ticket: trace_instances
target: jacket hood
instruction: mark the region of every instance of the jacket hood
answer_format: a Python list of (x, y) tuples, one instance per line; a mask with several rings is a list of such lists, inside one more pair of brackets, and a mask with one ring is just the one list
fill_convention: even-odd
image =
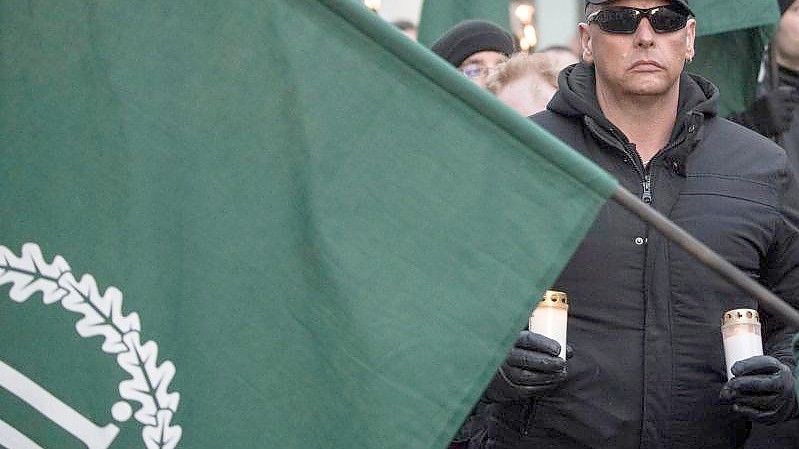
[[(588, 116), (605, 129), (609, 129), (613, 127), (601, 110), (596, 96), (595, 71), (593, 66), (581, 62), (565, 68), (560, 74), (558, 82), (559, 90), (548, 105), (548, 109), (561, 115), (572, 117)], [(689, 74), (684, 72), (680, 78), (678, 118), (675, 128), (675, 134), (680, 130), (681, 124), (685, 122), (685, 118), (694, 114), (701, 114), (706, 119), (717, 115), (719, 93), (717, 88), (709, 81), (697, 75)]]

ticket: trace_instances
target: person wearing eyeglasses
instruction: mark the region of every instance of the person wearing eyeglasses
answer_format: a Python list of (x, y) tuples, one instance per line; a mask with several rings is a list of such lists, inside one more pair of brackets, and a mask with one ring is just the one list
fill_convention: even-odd
[[(481, 397), (481, 428), (470, 428), (468, 448), (495, 449), (729, 449), (743, 447), (752, 422), (772, 424), (795, 419), (799, 413), (794, 385), (791, 339), (797, 330), (761, 308), (765, 354), (737, 362), (732, 368), (733, 378), (727, 379), (720, 323), (724, 312), (734, 309), (759, 309), (756, 301), (719, 277), (612, 200), (606, 203), (552, 289), (569, 294), (568, 336), (572, 357), (559, 358), (560, 344), (528, 330), (523, 331)], [(797, 234), (799, 187), (783, 150), (763, 136), (716, 115), (719, 92), (709, 81), (683, 71), (693, 55), (697, 23), (688, 2), (680, 0), (587, 0), (585, 21), (579, 24), (583, 61), (561, 71), (558, 90), (546, 109), (531, 119), (616, 177), (621, 184), (794, 306), (799, 305), (799, 238)]]
[(461, 22), (450, 29), (431, 46), (432, 51), (455, 67), (468, 78), (481, 87), (485, 87), (487, 76), (494, 71), (499, 64), (507, 60), (515, 52), (515, 41), (509, 33), (491, 22), (476, 19)]

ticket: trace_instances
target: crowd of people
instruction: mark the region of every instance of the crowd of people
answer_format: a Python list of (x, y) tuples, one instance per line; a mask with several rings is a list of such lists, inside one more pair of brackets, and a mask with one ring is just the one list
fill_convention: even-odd
[[(716, 113), (720, 90), (709, 80), (691, 73), (688, 64), (694, 56), (697, 20), (687, 0), (586, 0), (584, 18), (578, 25), (580, 53), (559, 47), (519, 53), (513, 36), (493, 23), (474, 19), (456, 25), (433, 44), (431, 50), (483, 88), (611, 173), (624, 186), (795, 307), (799, 307), (799, 156), (799, 92), (799, 0), (776, 0), (783, 15), (763, 63), (763, 81), (750, 108), (725, 118)], [(721, 315), (731, 309), (759, 309), (756, 301), (732, 287), (615, 202), (608, 202), (553, 287), (570, 296), (568, 356), (563, 360), (558, 342), (524, 329), (451, 444), (452, 448), (508, 449), (665, 448), (799, 448), (799, 416), (792, 342), (798, 330), (761, 309), (764, 354), (736, 362), (728, 380), (720, 329)]]

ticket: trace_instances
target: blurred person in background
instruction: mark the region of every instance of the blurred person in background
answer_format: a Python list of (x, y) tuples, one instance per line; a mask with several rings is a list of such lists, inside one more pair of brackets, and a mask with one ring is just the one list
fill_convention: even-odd
[(499, 64), (507, 60), (516, 50), (515, 41), (511, 34), (491, 22), (480, 20), (466, 20), (456, 25), (449, 30), (432, 45), (431, 50), (456, 68), (468, 78), (480, 86), (485, 87), (487, 76), (494, 71)]
[(799, 41), (799, 3), (794, 0), (778, 0), (782, 14), (777, 31), (771, 42), (769, 51), (764, 62), (765, 74), (759, 88), (758, 97), (748, 109), (740, 113), (731, 115), (730, 119), (776, 141), (785, 149), (794, 169), (799, 172), (799, 125), (796, 118), (799, 101)]
[(489, 76), (486, 81), (486, 87), (502, 101), (524, 116), (529, 116), (546, 109), (547, 104), (558, 89), (558, 76), (561, 70), (568, 66), (578, 62), (578, 58), (574, 55), (568, 47), (553, 46), (533, 54), (519, 53), (514, 55), (506, 62), (497, 67), (497, 71)]
[(568, 66), (579, 62), (579, 58), (570, 47), (559, 45), (553, 45), (536, 51), (536, 53), (549, 55), (554, 60), (554, 64), (559, 68), (558, 72)]
[[(784, 148), (795, 172), (799, 170), (799, 122), (797, 118), (799, 111), (796, 107), (799, 102), (799, 17), (799, 1), (791, 0), (778, 0), (782, 15), (777, 31), (770, 44), (770, 49), (764, 62), (765, 74), (760, 86), (757, 99), (748, 110), (730, 117), (735, 121), (773, 139)], [(765, 426), (755, 423), (745, 449), (799, 449), (799, 421), (795, 420), (771, 426)]]
[(558, 63), (557, 56), (546, 53), (539, 53), (533, 54), (519, 53), (514, 55), (506, 62), (498, 66), (497, 70), (486, 79), (486, 87), (502, 101), (522, 115), (529, 116), (546, 109), (546, 106), (557, 90), (557, 77), (561, 68)]
[(403, 32), (407, 36), (414, 41), (417, 41), (417, 26), (413, 23), (409, 21), (405, 20), (398, 20), (391, 23)]

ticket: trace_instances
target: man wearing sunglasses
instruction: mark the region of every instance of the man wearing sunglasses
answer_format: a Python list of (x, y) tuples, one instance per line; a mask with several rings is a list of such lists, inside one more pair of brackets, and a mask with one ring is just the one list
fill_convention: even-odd
[[(569, 337), (573, 357), (558, 359), (559, 344), (525, 330), (483, 394), (485, 424), (470, 438), (470, 447), (498, 449), (522, 448), (537, 449), (649, 449), (674, 448), (731, 449), (743, 446), (752, 422), (771, 424), (795, 418), (799, 412), (792, 373), (791, 337), (797, 331), (761, 309), (765, 354), (734, 364), (732, 381), (727, 379), (720, 327), (722, 314), (731, 309), (759, 309), (756, 301), (724, 281), (612, 200), (603, 207), (592, 228), (552, 288), (569, 294)], [(546, 110), (531, 118), (616, 177), (622, 185), (790, 303), (799, 306), (799, 237), (796, 230), (799, 190), (784, 152), (770, 140), (716, 115), (718, 91), (708, 80), (684, 72), (685, 64), (694, 56), (695, 20), (687, 2), (655, 0), (589, 1), (584, 22), (579, 24), (583, 61), (560, 72), (558, 91)]]

